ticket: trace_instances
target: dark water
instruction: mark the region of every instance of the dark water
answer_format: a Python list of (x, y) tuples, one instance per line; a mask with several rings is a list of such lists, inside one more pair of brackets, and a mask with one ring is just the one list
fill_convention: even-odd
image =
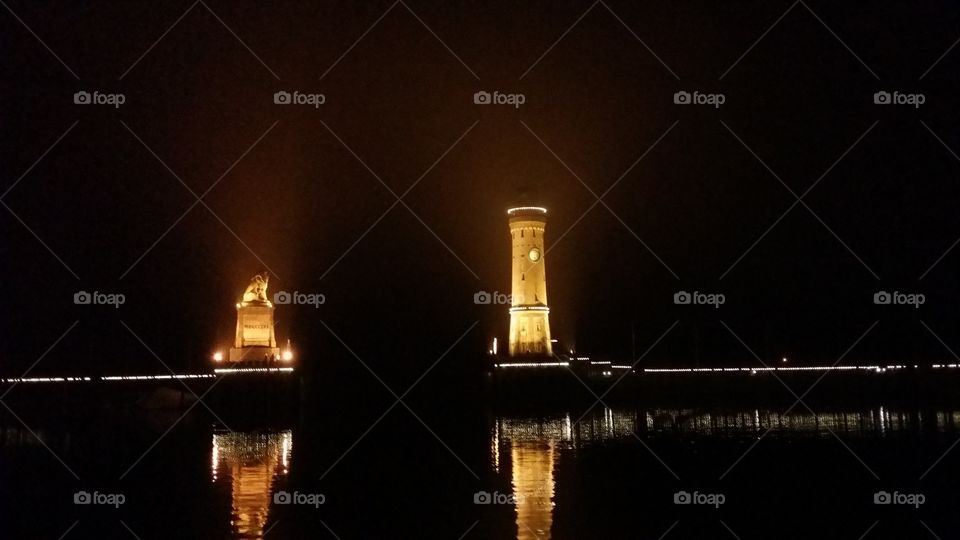
[[(960, 436), (960, 410), (924, 410), (890, 407), (782, 413), (765, 409), (715, 410), (604, 408), (510, 415), (485, 405), (475, 409), (395, 405), (372, 405), (359, 399), (322, 412), (301, 410), (290, 419), (251, 429), (223, 425), (201, 405), (182, 418), (180, 412), (113, 411), (84, 419), (82, 414), (55, 418), (18, 414), (29, 429), (6, 410), (0, 435), (0, 472), (3, 500), (1, 538), (523, 538), (956, 538), (960, 526), (955, 509), (960, 452), (950, 450)], [(924, 496), (920, 506), (873, 504), (876, 491)], [(105, 497), (123, 495), (120, 506), (73, 504), (78, 490)], [(676, 493), (683, 491), (715, 505), (675, 505)]]

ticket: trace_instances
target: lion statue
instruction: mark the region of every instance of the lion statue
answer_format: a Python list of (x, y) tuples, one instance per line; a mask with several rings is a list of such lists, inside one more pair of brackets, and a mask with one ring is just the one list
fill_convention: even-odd
[(268, 302), (267, 291), (269, 276), (265, 272), (263, 275), (259, 274), (254, 277), (246, 288), (243, 295), (242, 300), (244, 303), (253, 302), (257, 302), (264, 303)]

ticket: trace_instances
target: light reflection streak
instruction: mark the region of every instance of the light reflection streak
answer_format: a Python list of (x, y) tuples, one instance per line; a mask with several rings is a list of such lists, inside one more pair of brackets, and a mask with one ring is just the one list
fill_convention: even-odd
[(497, 475), (508, 470), (514, 498), (518, 539), (541, 539), (550, 537), (555, 501), (557, 464), (563, 459), (564, 451), (611, 439), (634, 441), (634, 437), (649, 439), (661, 436), (740, 436), (753, 438), (769, 430), (772, 436), (792, 436), (801, 435), (824, 437), (832, 432), (845, 437), (885, 437), (897, 432), (913, 432), (921, 430), (960, 431), (960, 411), (943, 411), (925, 417), (936, 426), (922, 425), (924, 416), (910, 409), (892, 410), (886, 406), (871, 409), (826, 411), (815, 414), (795, 412), (787, 415), (775, 410), (753, 408), (736, 411), (685, 409), (652, 409), (639, 411), (607, 408), (593, 412), (578, 423), (571, 425), (570, 414), (534, 418), (498, 416), (491, 431), (491, 465)]
[(211, 455), (211, 474), (213, 482), (229, 482), (231, 503), (231, 528), (234, 536), (240, 538), (262, 538), (268, 521), (275, 479), (279, 476), (288, 474), (292, 448), (292, 430), (274, 433), (250, 432), (233, 432), (213, 435)]

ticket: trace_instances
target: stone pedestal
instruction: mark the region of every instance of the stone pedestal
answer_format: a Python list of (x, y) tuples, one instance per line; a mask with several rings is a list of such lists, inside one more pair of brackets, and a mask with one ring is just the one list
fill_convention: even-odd
[(280, 349), (276, 347), (262, 347), (252, 346), (254, 347), (236, 348), (230, 348), (228, 361), (233, 363), (240, 362), (262, 362), (271, 359), (280, 357)]
[(279, 358), (280, 351), (276, 343), (274, 329), (273, 304), (268, 302), (243, 302), (238, 305), (237, 326), (234, 347), (229, 350), (229, 362), (250, 361), (262, 361), (266, 358)]

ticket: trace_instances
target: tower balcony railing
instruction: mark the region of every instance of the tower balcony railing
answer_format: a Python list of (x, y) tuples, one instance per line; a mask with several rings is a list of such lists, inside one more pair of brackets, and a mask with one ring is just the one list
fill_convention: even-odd
[(520, 312), (528, 312), (532, 311), (539, 312), (550, 312), (549, 307), (542, 305), (521, 305), (519, 306), (513, 306), (509, 308), (509, 313)]

